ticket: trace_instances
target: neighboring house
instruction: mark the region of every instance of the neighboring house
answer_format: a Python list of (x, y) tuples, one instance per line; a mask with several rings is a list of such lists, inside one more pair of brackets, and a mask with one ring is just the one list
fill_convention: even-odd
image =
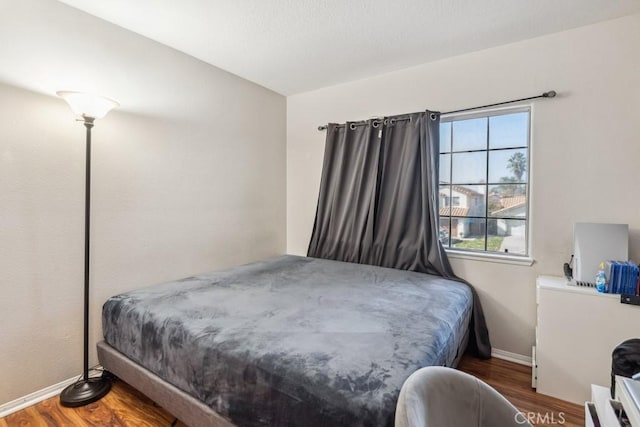
[[(446, 230), (451, 238), (460, 238), (484, 235), (483, 224), (468, 217), (485, 217), (485, 195), (462, 186), (452, 186), (450, 197), (445, 191), (440, 191), (439, 196), (440, 207), (439, 212), (441, 218), (451, 217), (451, 228)], [(512, 224), (503, 217), (515, 218), (526, 217), (526, 196), (522, 195), (504, 197), (494, 194), (489, 196), (490, 200), (490, 208), (489, 217), (499, 217), (496, 222), (496, 229), (488, 231), (492, 235), (507, 236), (512, 234)]]
[(453, 238), (461, 238), (472, 235), (484, 234), (484, 231), (480, 231), (477, 222), (465, 217), (484, 216), (484, 194), (472, 190), (466, 187), (458, 186), (451, 186), (451, 196), (440, 190), (439, 197), (439, 213), (441, 218), (451, 216), (451, 226), (447, 233)]
[[(489, 205), (495, 209), (490, 212), (490, 216), (502, 218), (526, 218), (526, 195), (514, 195), (516, 196), (502, 197), (497, 199), (497, 203)], [(512, 222), (505, 219), (498, 219), (496, 229), (490, 231), (491, 234), (499, 236), (508, 236), (514, 234)]]

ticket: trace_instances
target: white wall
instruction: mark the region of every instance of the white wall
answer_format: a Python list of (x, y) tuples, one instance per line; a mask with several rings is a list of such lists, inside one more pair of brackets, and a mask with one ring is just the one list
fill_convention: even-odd
[(287, 247), (290, 254), (305, 254), (311, 233), (319, 185), (325, 134), (315, 129), (321, 124), (430, 109), (445, 111), (534, 95), (553, 89), (559, 92), (557, 99), (536, 101), (533, 108), (533, 128), (531, 186), (533, 255), (537, 263), (530, 267), (457, 259), (452, 260), (456, 273), (472, 282), (479, 292), (486, 313), (494, 348), (529, 356), (534, 339), (535, 313), (535, 277), (540, 274), (561, 275), (563, 265), (572, 253), (572, 224), (582, 221), (628, 223), (631, 231), (630, 254), (637, 261), (640, 257), (640, 119), (640, 14), (624, 18), (436, 62), (390, 74), (287, 97)]
[(93, 134), (91, 318), (91, 363), (95, 363), (95, 342), (101, 338), (100, 310), (103, 302), (116, 293), (285, 252), (285, 199), (286, 117), (284, 97), (159, 44), (50, 0), (24, 0), (0, 3), (0, 130), (0, 404), (82, 373), (82, 328), (84, 205), (84, 127), (76, 121), (66, 103), (52, 94), (57, 89), (93, 90), (121, 101), (122, 107), (96, 123)]

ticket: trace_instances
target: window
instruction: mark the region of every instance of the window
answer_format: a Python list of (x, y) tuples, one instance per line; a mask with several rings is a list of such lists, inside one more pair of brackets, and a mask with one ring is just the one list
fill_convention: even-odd
[(442, 118), (440, 126), (439, 214), (440, 228), (440, 238), (445, 248), (524, 256), (528, 256), (528, 200), (530, 108), (517, 108), (462, 116), (451, 116)]
[(442, 193), (440, 194), (441, 202), (441, 206), (446, 207), (455, 207), (460, 205), (460, 197), (448, 197)]

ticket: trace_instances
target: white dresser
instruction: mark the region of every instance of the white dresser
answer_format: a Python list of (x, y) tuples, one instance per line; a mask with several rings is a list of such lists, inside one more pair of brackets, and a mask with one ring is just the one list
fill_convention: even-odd
[(534, 351), (534, 382), (538, 392), (582, 405), (591, 398), (591, 383), (609, 388), (611, 380), (611, 355), (614, 348), (626, 339), (640, 337), (640, 306), (621, 304), (619, 295), (601, 294), (594, 289), (567, 285), (565, 278), (542, 276), (537, 278), (537, 314), (536, 345)]
[[(640, 403), (637, 399), (640, 395), (640, 381), (636, 381), (618, 376), (616, 379), (616, 399), (611, 399), (610, 388), (596, 385), (591, 385), (591, 402), (585, 402), (585, 427), (619, 427), (623, 426), (640, 427)], [(625, 416), (620, 418), (626, 419), (626, 422), (621, 422), (618, 411), (624, 409)], [(631, 395), (630, 388), (635, 389), (635, 395)], [(625, 382), (632, 385), (629, 387), (625, 387)]]

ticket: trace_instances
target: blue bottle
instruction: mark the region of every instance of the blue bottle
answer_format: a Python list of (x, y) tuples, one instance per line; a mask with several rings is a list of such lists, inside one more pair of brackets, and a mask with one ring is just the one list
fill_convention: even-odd
[(606, 285), (606, 275), (604, 269), (601, 268), (598, 272), (597, 274), (595, 284), (596, 282), (596, 290), (601, 293), (603, 293), (607, 292)]

